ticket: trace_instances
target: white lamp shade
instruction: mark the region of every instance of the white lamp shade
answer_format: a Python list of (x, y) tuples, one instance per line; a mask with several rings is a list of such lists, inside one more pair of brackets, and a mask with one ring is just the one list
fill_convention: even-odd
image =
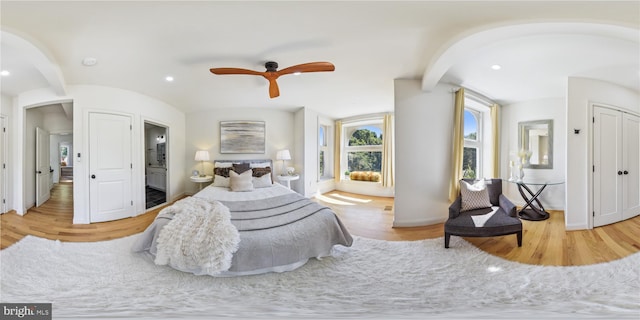
[(210, 160), (208, 151), (200, 150), (201, 151), (197, 151), (195, 155), (195, 160), (198, 161), (208, 161)]
[(281, 150), (277, 151), (276, 159), (279, 160), (291, 160), (291, 156), (290, 153), (288, 149), (284, 149), (286, 150)]

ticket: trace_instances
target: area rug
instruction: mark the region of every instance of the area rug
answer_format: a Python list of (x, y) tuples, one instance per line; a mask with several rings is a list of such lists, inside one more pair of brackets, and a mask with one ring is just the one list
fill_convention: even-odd
[(125, 238), (94, 243), (65, 243), (29, 236), (0, 252), (0, 301), (20, 303), (53, 303), (53, 319), (86, 318), (155, 319), (159, 318), (196, 319), (240, 318), (245, 319), (334, 319), (339, 318), (362, 319), (513, 319), (568, 318), (638, 319), (640, 312), (640, 253), (609, 263), (575, 267), (546, 267), (515, 263), (487, 254), (458, 237), (451, 238), (451, 249), (444, 249), (442, 239), (407, 242), (390, 242), (356, 237), (352, 248), (336, 247), (334, 256), (320, 260), (312, 259), (304, 266), (291, 272), (229, 278), (198, 276), (155, 265), (148, 259), (129, 250), (137, 235)]

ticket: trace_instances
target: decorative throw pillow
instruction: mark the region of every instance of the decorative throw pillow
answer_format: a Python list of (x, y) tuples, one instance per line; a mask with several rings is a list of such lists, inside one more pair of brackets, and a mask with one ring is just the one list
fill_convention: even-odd
[(241, 174), (250, 169), (250, 164), (248, 163), (239, 163), (235, 164), (234, 162), (233, 167), (233, 171), (237, 172), (235, 173)]
[(255, 177), (261, 177), (266, 174), (271, 173), (271, 168), (269, 167), (259, 168), (261, 167), (255, 167), (253, 168), (252, 169), (254, 178)]
[(234, 171), (230, 171), (230, 187), (231, 191), (251, 191), (254, 189), (252, 181), (252, 171), (253, 170), (249, 169), (243, 172), (244, 173), (239, 174)]
[(254, 188), (258, 188), (271, 187), (272, 185), (271, 175), (270, 174), (266, 174), (259, 177), (253, 176), (252, 179), (253, 186)]
[(224, 187), (229, 188), (230, 186), (230, 178), (215, 174), (217, 175), (214, 176), (213, 185), (215, 187)]
[(461, 211), (474, 210), (472, 209), (488, 208), (492, 206), (490, 200), (488, 190), (486, 187), (484, 180), (479, 180), (472, 185), (463, 180), (460, 180), (461, 195), (462, 199), (461, 207)]
[(234, 168), (230, 167), (215, 167), (214, 169), (214, 173), (215, 175), (224, 177), (228, 178), (229, 176), (229, 171), (230, 171)]

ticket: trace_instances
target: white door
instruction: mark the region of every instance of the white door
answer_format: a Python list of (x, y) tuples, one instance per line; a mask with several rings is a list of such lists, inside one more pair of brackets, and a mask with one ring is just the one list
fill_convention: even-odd
[(51, 174), (50, 169), (50, 136), (48, 131), (38, 127), (36, 127), (36, 206), (40, 206), (50, 198), (50, 178)]
[(134, 212), (133, 200), (131, 184), (132, 180), (132, 148), (131, 117), (119, 115), (102, 113), (89, 113), (89, 144), (90, 216), (91, 222), (97, 222), (115, 220), (132, 216)]
[(640, 117), (635, 116), (628, 114), (623, 114), (622, 120), (623, 142), (623, 164), (622, 168), (623, 172), (623, 190), (622, 219), (627, 219), (640, 214)]
[(6, 131), (5, 118), (0, 116), (0, 214), (7, 212), (6, 205), (7, 175), (6, 170), (7, 154), (5, 138), (6, 136)]
[(600, 226), (616, 222), (622, 220), (621, 200), (622, 194), (622, 146), (621, 113), (611, 109), (599, 107), (594, 107), (593, 140), (593, 158), (594, 170), (593, 174), (594, 192), (593, 196), (594, 204), (593, 223), (594, 227)]

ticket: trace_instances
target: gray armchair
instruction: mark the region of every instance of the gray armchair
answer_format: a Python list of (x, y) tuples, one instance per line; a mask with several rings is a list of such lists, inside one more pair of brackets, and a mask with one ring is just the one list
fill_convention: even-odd
[[(491, 208), (476, 209), (461, 212), (462, 200), (460, 194), (457, 198), (449, 207), (449, 219), (444, 223), (445, 243), (445, 248), (449, 248), (450, 235), (454, 235), (464, 237), (486, 237), (516, 234), (518, 247), (522, 247), (522, 223), (517, 216), (516, 206), (502, 194), (502, 179), (491, 179), (486, 181), (486, 186), (488, 190), (491, 205), (499, 207), (494, 215), (484, 222), (483, 226), (476, 226), (472, 217), (486, 214), (492, 212)], [(474, 180), (464, 179), (473, 184)]]

